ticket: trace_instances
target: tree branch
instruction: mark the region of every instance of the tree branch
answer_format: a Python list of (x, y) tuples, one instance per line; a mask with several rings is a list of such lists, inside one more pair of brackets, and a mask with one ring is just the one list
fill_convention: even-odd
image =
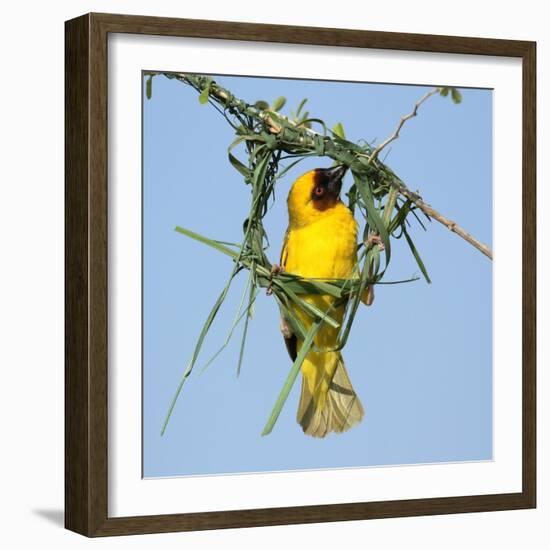
[[(371, 169), (372, 173), (381, 172), (392, 181), (391, 186), (397, 190), (399, 194), (410, 200), (414, 205), (428, 216), (437, 221), (491, 259), (493, 258), (491, 249), (457, 224), (423, 201), (420, 195), (411, 191), (393, 172), (378, 159), (379, 153), (388, 145), (397, 139), (404, 124), (409, 120), (417, 115), (418, 110), (423, 103), (432, 96), (440, 92), (441, 88), (432, 89), (416, 102), (412, 111), (401, 118), (393, 134), (374, 149), (369, 146), (361, 148), (350, 142), (343, 140), (335, 140), (302, 125), (297, 125), (287, 117), (279, 113), (276, 114), (277, 121), (273, 113), (268, 110), (262, 110), (234, 96), (227, 90), (216, 83), (210, 83), (208, 91), (209, 96), (231, 112), (245, 115), (261, 122), (269, 133), (280, 138), (284, 144), (286, 130), (291, 128), (297, 135), (296, 140), (304, 151), (311, 152), (316, 151), (321, 140), (324, 149), (322, 154), (351, 166), (358, 160), (362, 160), (361, 167)], [(154, 74), (163, 74), (169, 78), (174, 78), (192, 86), (200, 92), (202, 91), (201, 84), (207, 78), (185, 73), (150, 73)]]
[(401, 129), (405, 123), (407, 121), (416, 116), (417, 116), (417, 112), (420, 106), (429, 98), (440, 91), (440, 88), (434, 88), (423, 96), (419, 101), (417, 101), (412, 111), (408, 114), (402, 117), (394, 133), (383, 142), (379, 146), (375, 148), (371, 155), (369, 159), (371, 162), (377, 158), (379, 153), (388, 145), (399, 137)]
[(406, 197), (429, 217), (436, 220), (440, 223), (447, 227), (450, 231), (455, 233), (477, 249), (490, 259), (493, 260), (493, 255), (491, 249), (485, 244), (478, 240), (455, 222), (449, 219), (424, 202), (420, 197), (405, 187), (398, 187), (399, 193)]
[[(481, 242), (453, 221), (444, 216), (422, 200), (420, 196), (412, 192), (404, 185), (395, 186), (399, 193), (407, 198), (428, 216), (444, 225), (451, 231), (461, 237), (489, 258), (493, 259), (492, 251), (487, 245)], [(440, 92), (441, 88), (436, 87), (425, 94), (421, 99), (416, 102), (412, 111), (408, 114), (401, 117), (400, 121), (394, 133), (378, 146), (374, 150), (369, 159), (369, 163), (375, 160), (380, 152), (388, 145), (399, 137), (401, 129), (405, 123), (412, 118), (417, 116), (418, 109), (424, 102), (432, 96)]]

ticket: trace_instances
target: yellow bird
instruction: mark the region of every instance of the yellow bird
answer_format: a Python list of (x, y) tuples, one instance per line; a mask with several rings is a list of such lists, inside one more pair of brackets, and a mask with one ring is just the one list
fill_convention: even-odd
[[(306, 278), (335, 278), (346, 279), (352, 276), (357, 260), (357, 224), (351, 211), (339, 198), (346, 167), (337, 166), (326, 169), (315, 169), (304, 174), (294, 182), (288, 196), (289, 223), (281, 255), (281, 267), (286, 272)], [(363, 407), (350, 382), (341, 353), (337, 351), (328, 351), (337, 344), (338, 330), (323, 322), (313, 341), (318, 351), (309, 351), (302, 365), (302, 385), (297, 420), (306, 434), (316, 437), (323, 437), (332, 432), (343, 432), (360, 422), (364, 414)], [(294, 360), (303, 342), (292, 333), (286, 320), (282, 319), (281, 328), (290, 356)], [(335, 298), (327, 295), (303, 295), (304, 299), (325, 312), (334, 302)], [(297, 306), (293, 310), (307, 330), (312, 324), (312, 318)], [(344, 305), (330, 311), (330, 316), (340, 323), (343, 319)], [(372, 301), (372, 290), (368, 288), (362, 300), (369, 305)]]

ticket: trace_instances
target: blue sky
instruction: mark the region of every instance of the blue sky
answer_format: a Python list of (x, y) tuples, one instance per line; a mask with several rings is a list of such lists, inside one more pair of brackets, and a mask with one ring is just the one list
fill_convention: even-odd
[[(488, 259), (435, 221), (425, 233), (416, 223), (410, 230), (433, 281), (377, 287), (375, 305), (360, 310), (344, 353), (351, 380), (365, 407), (364, 422), (346, 433), (319, 440), (304, 436), (295, 419), (300, 386), (297, 382), (271, 435), (259, 436), (291, 365), (278, 328), (278, 311), (273, 299), (260, 293), (250, 326), (242, 373), (236, 378), (240, 331), (224, 352), (200, 375), (199, 370), (226, 339), (247, 275), (238, 280), (215, 323), (195, 369), (184, 388), (164, 436), (159, 433), (168, 406), (208, 312), (233, 267), (226, 257), (173, 231), (176, 224), (221, 240), (239, 241), (248, 206), (248, 189), (227, 160), (227, 147), (234, 137), (231, 127), (211, 106), (199, 104), (195, 90), (178, 82), (155, 77), (152, 100), (144, 100), (143, 117), (143, 323), (144, 473), (145, 477), (422, 463), (490, 459), (492, 455), (492, 265)], [(461, 88), (463, 102), (457, 106), (448, 98), (432, 97), (403, 129), (400, 138), (390, 147), (386, 161), (412, 190), (419, 190), (427, 202), (491, 246), (492, 238), (492, 91)], [(287, 96), (286, 112), (307, 96), (309, 114), (323, 118), (331, 126), (341, 120), (351, 140), (383, 141), (429, 87), (219, 76), (216, 80), (247, 101)], [(306, 159), (279, 181), (275, 204), (264, 219), (271, 245), (268, 254), (276, 262), (287, 223), (286, 196), (293, 180), (309, 168), (330, 166), (330, 158)], [(418, 268), (405, 243), (395, 240), (386, 281), (418, 275)]]

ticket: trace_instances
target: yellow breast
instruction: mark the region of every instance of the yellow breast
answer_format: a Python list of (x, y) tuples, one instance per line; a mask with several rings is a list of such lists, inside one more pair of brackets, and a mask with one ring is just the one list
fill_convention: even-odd
[(313, 223), (302, 227), (289, 229), (286, 254), (285, 270), (290, 273), (309, 278), (350, 278), (357, 259), (357, 224), (351, 212), (343, 203), (339, 204)]

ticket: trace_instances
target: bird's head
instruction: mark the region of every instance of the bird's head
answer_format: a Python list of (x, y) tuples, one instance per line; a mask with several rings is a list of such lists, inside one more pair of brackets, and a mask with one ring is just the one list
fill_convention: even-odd
[(329, 168), (317, 168), (302, 175), (294, 182), (288, 196), (288, 208), (290, 224), (295, 227), (308, 225), (323, 217), (340, 202), (340, 194), (343, 177), (347, 169), (343, 164)]

